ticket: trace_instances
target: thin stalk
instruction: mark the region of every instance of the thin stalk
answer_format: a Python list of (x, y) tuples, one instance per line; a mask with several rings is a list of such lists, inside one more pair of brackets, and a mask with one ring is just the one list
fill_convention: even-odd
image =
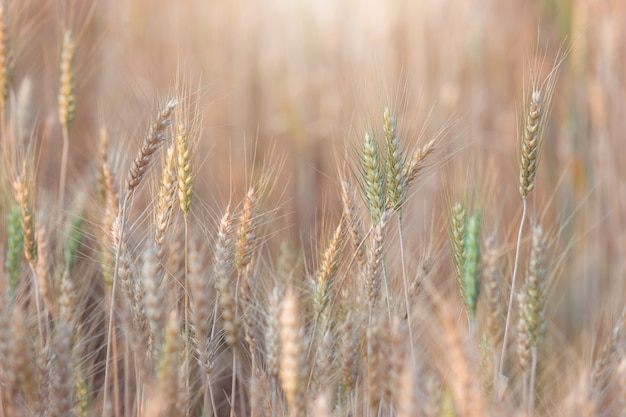
[(69, 133), (68, 129), (65, 125), (62, 130), (63, 140), (62, 153), (60, 171), (59, 189), (58, 200), (58, 206), (59, 216), (61, 216), (63, 211), (64, 204), (64, 200), (66, 181), (66, 176), (68, 159), (69, 147)]
[(231, 397), (230, 401), (231, 405), (230, 410), (230, 417), (236, 417), (235, 411), (235, 407), (236, 385), (236, 378), (237, 372), (236, 365), (237, 367), (236, 356), (236, 349), (234, 346), (232, 350), (233, 355), (232, 366), (233, 371), (232, 372)]
[[(184, 248), (184, 283), (183, 287), (184, 299), (185, 323), (184, 327), (185, 341), (185, 360), (187, 364), (189, 357), (190, 329), (190, 325), (189, 316), (190, 308), (188, 276), (188, 233), (189, 235), (187, 216), (185, 216), (185, 225)], [(187, 379), (185, 383), (188, 389), (189, 380)]]
[(523, 197), (523, 207), (522, 218), (521, 218), (516, 247), (516, 252), (511, 287), (509, 302), (507, 312), (504, 334), (502, 344), (502, 350), (499, 365), (499, 375), (502, 375), (506, 351), (508, 333), (510, 325), (511, 315), (515, 292), (517, 270), (518, 270), (521, 242), (527, 210), (527, 201), (525, 197)]
[(407, 320), (409, 336), (410, 340), (411, 356), (411, 362), (413, 366), (413, 369), (415, 369), (415, 356), (413, 339), (411, 315), (409, 297), (409, 290), (408, 279), (405, 260), (404, 241), (401, 215), (399, 213), (397, 217), (399, 234), (400, 246), (400, 251), (402, 271), (403, 283), (404, 289), (405, 301), (407, 312)]
[(531, 349), (532, 355), (532, 359), (530, 379), (529, 389), (528, 406), (528, 416), (532, 417), (534, 412), (534, 396), (536, 377), (536, 372), (538, 357), (537, 347), (536, 346)]

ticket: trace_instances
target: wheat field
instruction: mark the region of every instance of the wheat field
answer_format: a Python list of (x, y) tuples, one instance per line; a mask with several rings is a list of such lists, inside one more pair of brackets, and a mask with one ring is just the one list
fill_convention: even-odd
[(425, 416), (626, 416), (626, 147), (622, 142), (626, 129), (626, 6), (617, 0), (480, 1), (228, 0), (222, 2), (145, 0), (0, 0), (0, 416), (266, 416)]

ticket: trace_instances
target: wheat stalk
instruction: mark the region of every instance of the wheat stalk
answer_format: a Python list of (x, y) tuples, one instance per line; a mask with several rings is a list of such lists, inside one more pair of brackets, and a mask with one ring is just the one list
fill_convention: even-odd
[(61, 52), (60, 67), (60, 83), (58, 99), (59, 116), (59, 120), (62, 127), (63, 141), (59, 186), (59, 194), (58, 201), (60, 210), (63, 206), (63, 201), (65, 197), (66, 176), (68, 160), (69, 144), (69, 131), (74, 121), (76, 105), (75, 78), (74, 61), (76, 46), (72, 33), (68, 30), (64, 34)]

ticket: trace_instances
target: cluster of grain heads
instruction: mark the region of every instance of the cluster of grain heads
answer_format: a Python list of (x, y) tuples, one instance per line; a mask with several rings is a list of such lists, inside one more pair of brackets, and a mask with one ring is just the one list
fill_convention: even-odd
[[(132, 280), (132, 272), (133, 259), (126, 242), (129, 232), (127, 214), (134, 194), (145, 175), (154, 154), (164, 142), (167, 135), (167, 130), (171, 124), (179, 101), (172, 98), (158, 114), (156, 121), (150, 127), (134, 160), (129, 169), (125, 185), (125, 193), (121, 206), (107, 207), (108, 213), (116, 213), (112, 226), (112, 243), (114, 264), (112, 274), (111, 299), (108, 316), (108, 323), (104, 383), (103, 414), (108, 404), (108, 386), (111, 364), (111, 349), (114, 343), (113, 329), (115, 320), (114, 316), (116, 295), (116, 289), (119, 280), (126, 304), (130, 307), (130, 319), (127, 314), (122, 315), (126, 320), (126, 326), (131, 336), (131, 341), (136, 357), (140, 359), (140, 364), (144, 359), (141, 346), (149, 346), (149, 330), (143, 306), (143, 288), (140, 280)], [(118, 202), (115, 193), (111, 190), (106, 202)], [(140, 292), (135, 294), (133, 288)]]

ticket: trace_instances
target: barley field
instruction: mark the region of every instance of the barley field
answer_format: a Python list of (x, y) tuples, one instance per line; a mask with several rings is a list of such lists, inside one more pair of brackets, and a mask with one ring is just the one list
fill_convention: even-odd
[(626, 3), (614, 0), (461, 1), (287, 0), (180, 0), (0, 0), (0, 416), (168, 416), (339, 417), (626, 416), (626, 91)]

